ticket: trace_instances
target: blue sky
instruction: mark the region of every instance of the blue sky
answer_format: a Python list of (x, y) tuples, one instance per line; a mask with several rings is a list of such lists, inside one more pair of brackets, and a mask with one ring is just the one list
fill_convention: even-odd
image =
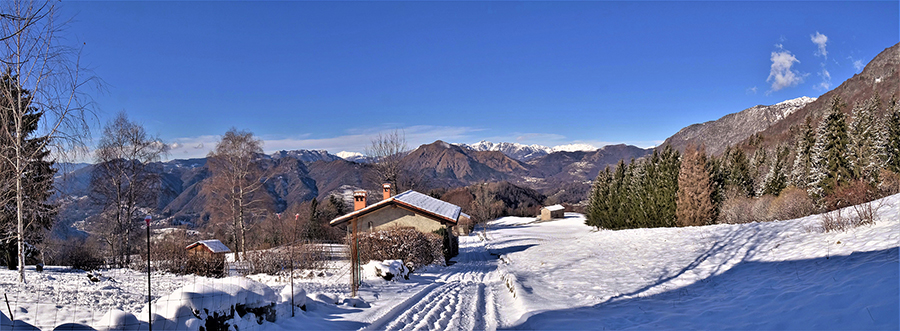
[(264, 139), (267, 153), (282, 149), (314, 149), (362, 151), (376, 133), (394, 129), (404, 129), (411, 146), (440, 140), (469, 144), (483, 139), (553, 146), (567, 143), (655, 145), (687, 125), (707, 121), (759, 104), (771, 104), (802, 96), (817, 97), (851, 77), (882, 50), (900, 42), (900, 6), (897, 1), (867, 2), (250, 2), (76, 2), (63, 2), (64, 16), (75, 17), (66, 32), (69, 43), (83, 45), (82, 59), (105, 84), (105, 93), (95, 96), (102, 124), (121, 110), (175, 147), (169, 158), (203, 157), (229, 127), (248, 130)]

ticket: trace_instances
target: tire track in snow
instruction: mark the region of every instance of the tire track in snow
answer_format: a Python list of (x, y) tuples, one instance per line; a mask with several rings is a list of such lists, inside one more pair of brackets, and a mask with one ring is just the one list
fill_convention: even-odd
[(496, 270), (496, 258), (490, 255), (479, 240), (471, 236), (461, 237), (461, 244), (465, 244), (465, 249), (461, 251), (456, 264), (448, 267), (438, 277), (437, 281), (390, 310), (383, 316), (368, 326), (363, 330), (493, 330), (497, 328), (498, 315), (492, 286), (500, 283)]

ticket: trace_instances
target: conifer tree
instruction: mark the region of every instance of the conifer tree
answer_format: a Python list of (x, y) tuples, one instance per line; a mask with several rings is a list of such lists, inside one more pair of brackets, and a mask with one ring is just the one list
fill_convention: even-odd
[(677, 226), (696, 226), (708, 224), (712, 220), (713, 214), (712, 191), (704, 146), (697, 149), (693, 146), (689, 146), (685, 149), (678, 178), (677, 209)]
[(603, 171), (600, 171), (593, 184), (587, 213), (586, 225), (591, 226), (597, 229), (604, 228), (608, 228), (610, 217), (610, 213), (609, 198), (612, 177), (608, 165)]
[(747, 158), (744, 152), (740, 149), (733, 149), (729, 158), (729, 163), (730, 170), (726, 181), (729, 188), (741, 196), (748, 197), (754, 196), (755, 190), (755, 183), (751, 168), (750, 162)]
[(660, 161), (660, 157), (658, 151), (654, 150), (650, 158), (643, 161), (641, 166), (643, 175), (641, 183), (643, 187), (642, 191), (643, 197), (643, 210), (645, 217), (643, 227), (650, 227), (655, 226), (655, 222), (663, 218), (661, 215), (658, 194), (659, 186), (657, 185), (659, 176), (659, 169), (658, 165)]
[[(0, 77), (0, 112), (6, 112), (0, 115), (1, 119), (11, 119), (15, 101), (22, 100), (22, 154), (27, 156), (21, 178), (23, 189), (22, 209), (23, 219), (27, 220), (23, 227), (25, 233), (21, 238), (31, 246), (41, 239), (45, 229), (49, 229), (56, 212), (55, 206), (47, 202), (53, 192), (53, 179), (56, 171), (53, 167), (53, 162), (48, 160), (50, 152), (46, 143), (48, 136), (38, 136), (38, 122), (44, 114), (41, 110), (31, 104), (32, 96), (30, 90), (22, 89), (17, 81), (17, 77), (7, 72)], [(8, 136), (0, 135), (0, 187), (4, 188), (0, 192), (0, 253), (10, 270), (15, 270), (19, 263), (18, 255), (17, 206), (15, 185), (16, 179), (14, 168), (16, 155)], [(0, 123), (7, 126), (4, 131), (14, 131), (14, 122), (9, 120)]]
[(816, 143), (813, 149), (813, 166), (812, 179), (815, 184), (809, 188), (809, 192), (813, 197), (821, 198), (832, 193), (835, 188), (847, 182), (853, 177), (848, 160), (849, 146), (849, 139), (845, 116), (842, 109), (845, 105), (839, 97), (834, 97), (831, 102), (830, 110), (820, 124), (817, 132)]
[(647, 192), (647, 185), (646, 162), (639, 162), (632, 159), (630, 164), (631, 182), (629, 192), (629, 201), (631, 212), (631, 218), (635, 227), (649, 227), (649, 222)]
[(882, 126), (878, 121), (876, 116), (882, 103), (877, 95), (853, 107), (853, 117), (848, 132), (850, 140), (849, 149), (849, 160), (853, 178), (864, 180), (870, 183), (876, 183), (878, 179), (878, 170), (882, 168), (883, 141), (884, 137)]
[(885, 124), (885, 138), (883, 142), (884, 158), (885, 167), (889, 170), (896, 173), (900, 173), (900, 108), (898, 105), (897, 99), (892, 97), (888, 105)]
[(811, 175), (813, 167), (813, 148), (816, 142), (816, 132), (812, 124), (812, 117), (807, 117), (803, 128), (797, 140), (796, 148), (796, 154), (791, 174), (791, 183), (798, 188), (805, 189), (809, 188), (811, 179)]
[(720, 208), (722, 203), (725, 199), (725, 191), (727, 174), (726, 167), (724, 166), (728, 153), (730, 153), (730, 147), (727, 147), (725, 152), (721, 157), (709, 156), (707, 167), (709, 171), (710, 181), (712, 190), (711, 197), (714, 206), (713, 213), (714, 211), (713, 219), (717, 219)]
[(768, 151), (762, 146), (758, 146), (751, 159), (751, 175), (753, 180), (752, 195), (757, 196), (761, 195), (764, 190), (765, 178), (769, 171), (769, 158)]
[(625, 193), (627, 189), (626, 174), (626, 167), (624, 160), (620, 160), (616, 166), (616, 168), (613, 174), (613, 187), (609, 199), (613, 207), (612, 224), (611, 223), (612, 229), (620, 229), (625, 227), (627, 217)]
[(779, 147), (771, 166), (769, 167), (769, 171), (765, 179), (764, 184), (763, 194), (778, 195), (787, 187), (788, 181), (787, 175), (788, 171), (784, 168), (787, 166), (787, 158), (790, 152), (787, 147), (781, 146), (783, 147)]
[(657, 189), (654, 195), (658, 209), (658, 217), (654, 222), (660, 226), (666, 226), (670, 227), (675, 226), (677, 201), (676, 197), (678, 189), (678, 178), (681, 162), (681, 157), (679, 152), (667, 145), (664, 149), (659, 158), (658, 169), (657, 175), (654, 181)]

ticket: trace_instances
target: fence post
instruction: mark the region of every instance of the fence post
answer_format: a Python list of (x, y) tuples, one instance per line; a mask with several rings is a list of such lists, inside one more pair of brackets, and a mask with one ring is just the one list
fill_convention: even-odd
[(151, 277), (151, 273), (150, 250), (150, 228), (151, 216), (147, 215), (145, 219), (146, 226), (147, 230), (147, 263), (148, 269), (147, 273), (148, 291), (148, 319), (149, 331), (152, 331), (152, 300)]

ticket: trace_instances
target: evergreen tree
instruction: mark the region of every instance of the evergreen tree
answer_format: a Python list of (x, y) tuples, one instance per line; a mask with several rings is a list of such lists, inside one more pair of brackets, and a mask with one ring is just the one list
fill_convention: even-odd
[(842, 109), (845, 105), (839, 97), (832, 98), (830, 110), (820, 124), (817, 132), (816, 143), (813, 149), (813, 168), (812, 179), (815, 184), (809, 188), (809, 193), (815, 197), (820, 198), (832, 193), (835, 188), (847, 182), (853, 177), (848, 160), (849, 148), (849, 139), (845, 116)]
[(713, 212), (713, 219), (717, 219), (722, 202), (725, 200), (725, 193), (727, 173), (725, 165), (728, 153), (730, 153), (730, 147), (727, 147), (725, 152), (721, 157), (709, 156), (707, 167), (709, 171), (710, 181), (712, 192), (711, 196), (714, 207)]
[(740, 196), (749, 197), (754, 196), (755, 190), (755, 183), (751, 168), (750, 162), (747, 158), (744, 152), (740, 149), (733, 149), (729, 158), (729, 165), (728, 177), (726, 181), (728, 189), (731, 190)]
[(649, 226), (649, 220), (646, 185), (647, 178), (646, 169), (646, 162), (639, 162), (632, 159), (630, 164), (631, 182), (629, 192), (629, 202), (632, 216), (631, 218), (635, 227), (645, 227)]
[(883, 142), (884, 136), (882, 128), (876, 117), (881, 103), (877, 95), (853, 107), (853, 117), (848, 132), (850, 140), (849, 149), (849, 161), (854, 179), (860, 179), (870, 183), (877, 183), (878, 172), (882, 167)]
[[(32, 96), (30, 91), (20, 88), (17, 77), (7, 72), (0, 77), (0, 90), (4, 95), (0, 96), (0, 112), (7, 112), (1, 118), (9, 120), (0, 123), (6, 126), (6, 131), (15, 132), (12, 111), (17, 100), (23, 100), (24, 114), (22, 123), (23, 155), (31, 157), (23, 161), (25, 165), (22, 178), (23, 194), (23, 219), (28, 220), (24, 227), (25, 232), (24, 239), (30, 247), (42, 239), (45, 229), (49, 229), (56, 212), (55, 206), (46, 202), (53, 193), (53, 178), (56, 172), (48, 158), (50, 153), (46, 144), (47, 136), (36, 136), (39, 121), (43, 115), (42, 111), (31, 104)], [(8, 136), (0, 135), (0, 186), (0, 228), (0, 258), (6, 262), (10, 270), (14, 270), (18, 266), (17, 213), (15, 182), (15, 150), (8, 147), (13, 145)]]
[(659, 159), (657, 176), (654, 180), (657, 189), (654, 195), (658, 210), (657, 219), (653, 221), (659, 226), (665, 226), (670, 227), (675, 226), (676, 218), (677, 197), (678, 185), (678, 176), (680, 171), (681, 161), (681, 157), (679, 152), (667, 145), (660, 155)]
[(309, 222), (307, 222), (307, 228), (305, 232), (305, 239), (322, 239), (325, 237), (324, 224), (322, 224), (323, 220), (320, 216), (321, 214), (318, 209), (319, 205), (317, 199), (313, 198), (310, 202), (309, 213)]
[(769, 154), (763, 146), (756, 147), (756, 152), (753, 152), (753, 156), (750, 160), (750, 175), (753, 179), (752, 194), (750, 195), (757, 196), (762, 195), (762, 193), (765, 189), (765, 177), (769, 172)]
[(611, 217), (609, 200), (612, 177), (608, 166), (602, 171), (600, 171), (592, 186), (587, 213), (586, 225), (591, 226), (597, 229), (604, 228), (608, 228)]
[(783, 146), (778, 148), (778, 150), (767, 175), (764, 182), (763, 194), (778, 195), (787, 187), (788, 181), (787, 175), (788, 171), (784, 168), (787, 166), (787, 158), (790, 152), (788, 148)]
[(613, 174), (611, 195), (610, 195), (609, 199), (613, 207), (613, 211), (611, 229), (618, 229), (625, 228), (628, 216), (627, 214), (626, 205), (627, 200), (625, 194), (627, 189), (626, 174), (626, 167), (624, 160), (620, 160), (617, 165)]
[(705, 150), (702, 146), (698, 149), (689, 145), (685, 150), (678, 178), (677, 209), (677, 226), (696, 226), (708, 224), (712, 221), (713, 214), (712, 191)]
[(892, 97), (892, 98), (888, 105), (885, 124), (885, 138), (883, 142), (884, 158), (884, 164), (887, 169), (896, 173), (900, 173), (900, 108), (898, 105), (897, 99)]
[(806, 189), (810, 187), (813, 164), (813, 148), (816, 142), (816, 132), (812, 125), (812, 117), (807, 117), (803, 128), (797, 140), (796, 149), (796, 154), (793, 167), (791, 174), (791, 183), (795, 186), (802, 189)]
[(595, 228), (616, 229), (644, 227), (675, 226), (676, 196), (678, 188), (678, 176), (680, 164), (680, 156), (677, 151), (667, 146), (662, 153), (654, 152), (648, 160), (631, 162), (627, 164), (622, 159), (613, 170), (609, 167), (599, 173), (593, 184), (589, 199), (586, 224)]
[(660, 161), (660, 155), (655, 149), (650, 158), (641, 162), (643, 177), (640, 184), (642, 187), (642, 200), (644, 216), (643, 227), (653, 227), (657, 221), (663, 218), (661, 215), (661, 207), (659, 203), (659, 195), (658, 190), (660, 189), (657, 184), (659, 181), (659, 169), (658, 165)]

